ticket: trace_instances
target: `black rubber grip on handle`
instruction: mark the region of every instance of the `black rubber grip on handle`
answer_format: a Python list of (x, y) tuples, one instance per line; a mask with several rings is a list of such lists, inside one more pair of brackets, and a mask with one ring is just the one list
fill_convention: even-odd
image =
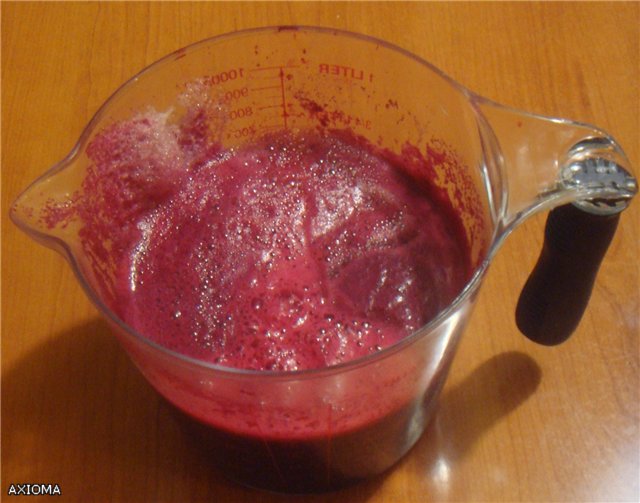
[(546, 222), (544, 244), (539, 258), (521, 293), (516, 310), (516, 323), (521, 332), (533, 341), (545, 345), (556, 345), (565, 341), (577, 327), (589, 301), (597, 272), (615, 232), (620, 214), (608, 215), (594, 215), (569, 204), (554, 209), (550, 212)]

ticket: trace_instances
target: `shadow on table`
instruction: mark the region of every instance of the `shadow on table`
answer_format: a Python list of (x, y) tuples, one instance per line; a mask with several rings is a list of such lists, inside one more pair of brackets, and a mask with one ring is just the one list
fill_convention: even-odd
[[(175, 412), (147, 383), (128, 358), (102, 320), (95, 320), (79, 326), (57, 336), (28, 354), (9, 369), (2, 369), (2, 440), (3, 492), (11, 483), (57, 483), (68, 501), (223, 501), (228, 502), (332, 501), (364, 502), (371, 498), (384, 482), (385, 476), (333, 493), (314, 496), (285, 496), (251, 490), (227, 481), (211, 467), (204, 450), (186, 441)], [(409, 457), (424, 473), (444, 455), (450, 460), (463, 456), (482, 432), (532, 394), (540, 379), (540, 369), (528, 356), (518, 353), (504, 353), (484, 363), (459, 385), (446, 391), (434, 420)]]
[[(414, 448), (408, 460), (413, 469), (417, 471), (416, 477), (431, 477), (437, 481), (441, 474), (443, 462), (449, 467), (454, 467), (465, 456), (470, 453), (477, 440), (498, 421), (516, 408), (535, 392), (541, 380), (541, 369), (531, 357), (523, 353), (513, 351), (499, 354), (486, 361), (475, 369), (461, 382), (454, 386), (445, 389), (434, 417), (423, 436)], [(425, 480), (427, 487), (431, 481)]]

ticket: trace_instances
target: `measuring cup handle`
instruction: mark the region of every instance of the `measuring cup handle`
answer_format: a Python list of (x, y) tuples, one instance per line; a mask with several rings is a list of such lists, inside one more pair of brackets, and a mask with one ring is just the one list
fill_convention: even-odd
[(546, 223), (544, 244), (539, 258), (521, 293), (516, 310), (516, 323), (521, 332), (533, 341), (545, 345), (556, 345), (565, 341), (577, 327), (584, 312), (591, 294), (598, 269), (614, 235), (619, 219), (619, 213), (611, 215), (596, 215), (580, 209), (571, 203), (554, 209), (550, 212)]

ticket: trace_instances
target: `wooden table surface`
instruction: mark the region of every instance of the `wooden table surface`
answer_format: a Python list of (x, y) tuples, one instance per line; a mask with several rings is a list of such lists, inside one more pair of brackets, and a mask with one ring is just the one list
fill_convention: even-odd
[[(639, 78), (640, 3), (125, 3), (2, 3), (2, 471), (1, 494), (5, 500), (12, 483), (56, 483), (66, 501), (170, 501), (261, 502), (290, 501), (288, 497), (238, 487), (211, 471), (199, 452), (187, 448), (174, 416), (132, 365), (84, 295), (63, 259), (20, 233), (7, 217), (9, 205), (20, 190), (71, 149), (85, 124), (119, 84), (161, 56), (200, 39), (238, 29), (263, 25), (306, 24), (343, 28), (383, 38), (425, 58), (474, 91), (505, 104), (530, 111), (592, 123), (610, 132), (624, 147), (636, 171), (640, 173)], [(558, 348), (537, 347), (518, 333), (513, 316), (516, 299), (541, 246), (544, 214), (529, 220), (509, 237), (491, 267), (431, 425), (419, 443), (395, 469), (384, 476), (331, 495), (291, 497), (291, 501), (337, 502), (510, 501), (636, 501), (640, 500), (639, 331), (639, 200), (625, 213), (602, 268), (587, 313), (573, 338)]]

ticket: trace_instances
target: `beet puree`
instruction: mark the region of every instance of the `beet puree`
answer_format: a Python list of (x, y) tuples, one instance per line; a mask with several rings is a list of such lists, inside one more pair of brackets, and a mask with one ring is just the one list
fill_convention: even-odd
[(427, 182), (411, 178), (400, 166), (352, 136), (314, 132), (272, 135), (238, 149), (225, 151), (206, 142), (206, 133), (195, 114), (179, 126), (168, 124), (165, 115), (151, 113), (105, 130), (92, 141), (87, 152), (95, 164), (96, 181), (118, 206), (111, 211), (119, 228), (115, 240), (120, 254), (116, 278), (114, 309), (133, 328), (162, 345), (189, 356), (230, 367), (261, 370), (297, 370), (325, 367), (358, 358), (390, 345), (424, 325), (453, 300), (469, 277), (469, 256), (460, 225), (450, 208), (429, 196), (434, 192)]
[[(79, 235), (104, 301), (129, 325), (155, 342), (183, 354), (219, 365), (246, 369), (293, 371), (331, 366), (380, 351), (424, 325), (453, 300), (469, 278), (471, 267), (463, 226), (444, 193), (429, 182), (437, 163), (415, 157), (415, 151), (405, 158), (381, 150), (349, 133), (324, 130), (270, 135), (236, 149), (225, 150), (211, 140), (207, 118), (197, 107), (176, 121), (169, 115), (151, 111), (103, 129), (91, 140), (86, 153), (92, 163), (72, 209), (82, 222)], [(227, 474), (247, 484), (279, 490), (303, 492), (325, 490), (377, 473), (397, 460), (416, 440), (446, 374), (449, 359), (442, 356), (441, 340), (428, 341), (408, 366), (368, 368), (338, 375), (335, 380), (302, 380), (289, 388), (286, 381), (238, 380), (187, 374), (168, 365), (138, 361), (146, 376), (166, 397), (198, 420), (191, 424), (211, 444), (211, 458), (219, 462)]]
[(186, 420), (184, 415), (177, 415), (195, 448), (203, 451), (216, 468), (221, 468), (227, 476), (238, 482), (255, 487), (290, 493), (317, 493), (338, 489), (378, 474), (389, 468), (407, 452), (421, 435), (425, 420), (431, 415), (438, 394), (445, 380), (447, 368), (443, 368), (434, 375), (425, 394), (414, 398), (398, 409), (369, 421), (359, 428), (345, 431), (337, 431), (322, 435), (310, 435), (305, 438), (267, 437), (256, 434), (242, 434), (231, 429), (219, 428), (198, 421)]

